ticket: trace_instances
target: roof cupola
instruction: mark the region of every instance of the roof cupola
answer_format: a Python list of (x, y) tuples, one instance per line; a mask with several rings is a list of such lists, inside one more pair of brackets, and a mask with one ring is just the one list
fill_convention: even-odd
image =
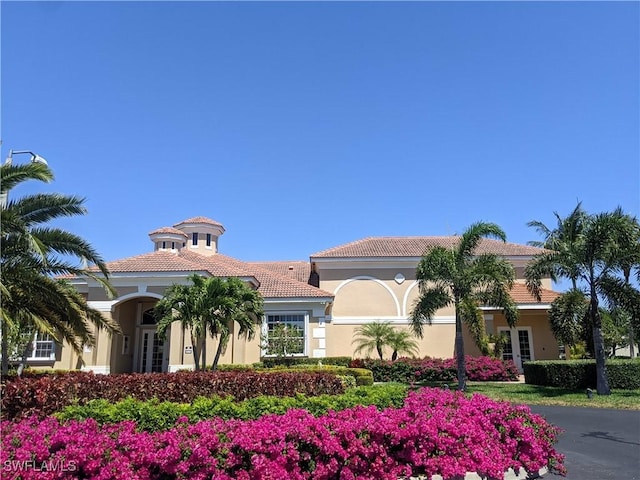
[(183, 231), (170, 227), (162, 227), (149, 233), (149, 237), (154, 244), (154, 251), (160, 250), (173, 252), (175, 253), (186, 244), (187, 236)]
[(184, 247), (203, 255), (213, 255), (218, 252), (218, 237), (223, 234), (225, 230), (222, 224), (206, 217), (194, 217), (183, 221), (174, 225), (174, 228), (184, 233), (187, 236), (186, 247)]

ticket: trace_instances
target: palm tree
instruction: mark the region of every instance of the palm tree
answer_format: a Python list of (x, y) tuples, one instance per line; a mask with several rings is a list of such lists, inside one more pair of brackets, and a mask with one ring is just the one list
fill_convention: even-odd
[(415, 356), (419, 353), (418, 342), (412, 338), (411, 332), (404, 330), (397, 330), (395, 328), (387, 338), (387, 345), (393, 350), (391, 360), (394, 361), (397, 359), (399, 354), (403, 353)]
[[(640, 293), (627, 282), (619, 277), (631, 250), (638, 247), (629, 235), (628, 217), (619, 209), (613, 212), (607, 212), (594, 215), (587, 215), (583, 218), (582, 231), (571, 249), (563, 249), (541, 253), (535, 256), (525, 269), (525, 274), (528, 290), (540, 301), (541, 279), (548, 276), (554, 281), (560, 278), (575, 278), (584, 285), (584, 291), (572, 289), (572, 295), (583, 294), (588, 305), (586, 314), (583, 318), (593, 335), (593, 345), (596, 362), (597, 384), (597, 393), (603, 395), (610, 394), (605, 362), (605, 352), (599, 303), (601, 298), (612, 305), (620, 305), (628, 311), (635, 313), (640, 311)], [(575, 318), (576, 313), (569, 307), (567, 313)]]
[(164, 296), (156, 305), (154, 312), (159, 319), (157, 330), (161, 338), (165, 337), (167, 330), (173, 322), (179, 321), (184, 329), (190, 332), (196, 371), (206, 367), (206, 337), (218, 338), (218, 345), (212, 366), (215, 370), (220, 357), (229, 340), (234, 322), (238, 322), (238, 337), (252, 339), (263, 316), (263, 300), (257, 291), (253, 290), (237, 278), (204, 277), (194, 274), (189, 277), (192, 285), (179, 285), (175, 284), (168, 289)]
[[(173, 322), (180, 322), (183, 329), (189, 331), (191, 342), (195, 368), (196, 371), (201, 370), (201, 366), (202, 348), (204, 344), (205, 337), (198, 309), (197, 292), (192, 286), (186, 285), (174, 284), (165, 291), (163, 298), (158, 301), (154, 308), (154, 316), (158, 319), (157, 330), (159, 337), (163, 339), (166, 337), (166, 332)], [(194, 277), (201, 278), (195, 274), (189, 278), (193, 281)]]
[(220, 338), (212, 366), (212, 370), (216, 370), (220, 356), (226, 348), (234, 323), (238, 325), (238, 338), (244, 338), (250, 341), (255, 336), (256, 328), (262, 321), (264, 315), (263, 304), (263, 299), (257, 291), (249, 287), (238, 278), (231, 277), (224, 280), (214, 277), (206, 280), (212, 284), (220, 284), (222, 288), (215, 287), (214, 290), (221, 291), (221, 297), (217, 308), (210, 310), (210, 319), (217, 328), (209, 330), (215, 338), (216, 330)]
[(496, 238), (506, 243), (506, 235), (498, 225), (491, 223), (479, 222), (472, 225), (464, 232), (456, 246), (452, 248), (436, 247), (425, 253), (419, 263), (416, 273), (420, 291), (420, 295), (412, 312), (411, 323), (414, 333), (421, 338), (423, 334), (423, 325), (430, 324), (433, 317), (438, 310), (453, 304), (455, 309), (456, 323), (455, 347), (457, 364), (458, 390), (466, 389), (464, 349), (462, 326), (463, 321), (475, 325), (482, 317), (479, 307), (483, 305), (489, 305), (503, 311), (508, 325), (513, 326), (517, 322), (518, 312), (515, 304), (509, 294), (515, 275), (513, 267), (509, 262), (495, 254), (486, 253), (478, 254), (476, 250), (483, 238)]
[[(3, 164), (0, 169), (2, 203), (0, 202), (0, 229), (2, 244), (0, 259), (1, 278), (0, 289), (3, 299), (0, 311), (3, 331), (39, 332), (51, 335), (58, 342), (67, 341), (78, 354), (82, 354), (83, 345), (92, 345), (95, 341), (93, 333), (94, 326), (112, 333), (121, 333), (119, 325), (88, 306), (84, 298), (68, 284), (52, 278), (61, 275), (80, 275), (94, 278), (103, 285), (109, 294), (115, 293), (108, 281), (108, 271), (102, 258), (88, 242), (76, 235), (59, 228), (46, 226), (51, 220), (85, 214), (84, 199), (74, 196), (51, 193), (29, 195), (7, 201), (10, 193), (15, 187), (28, 180), (53, 181), (53, 174), (47, 166), (39, 162), (21, 165)], [(8, 373), (8, 335), (2, 335), (2, 374)], [(87, 268), (88, 261), (97, 267), (98, 272), (94, 273)]]
[[(530, 221), (526, 225), (534, 228), (544, 236), (544, 241), (528, 241), (529, 245), (550, 250), (564, 252), (569, 257), (572, 250), (579, 240), (583, 229), (584, 221), (587, 215), (582, 208), (581, 202), (578, 202), (575, 208), (567, 217), (563, 218), (556, 212), (553, 213), (556, 218), (557, 226), (552, 229), (548, 227), (543, 223), (539, 221)], [(578, 271), (574, 270), (568, 272), (568, 278), (571, 280), (573, 289), (577, 288)]]
[(377, 321), (357, 327), (355, 331), (355, 336), (351, 342), (356, 344), (356, 348), (353, 354), (358, 354), (364, 350), (367, 355), (375, 349), (381, 361), (383, 358), (383, 348), (388, 345), (390, 337), (394, 336), (394, 330), (389, 322), (377, 322)]

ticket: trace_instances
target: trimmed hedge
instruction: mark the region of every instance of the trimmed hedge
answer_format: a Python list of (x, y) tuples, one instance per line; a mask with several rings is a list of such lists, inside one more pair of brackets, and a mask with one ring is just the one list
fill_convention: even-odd
[[(371, 371), (365, 368), (352, 368), (335, 365), (300, 364), (289, 366), (280, 365), (268, 368), (259, 367), (260, 364), (254, 364), (254, 366), (242, 365), (223, 365), (219, 367), (220, 371), (238, 371), (249, 372), (253, 371), (264, 372), (298, 372), (302, 371), (316, 373), (328, 373), (341, 376), (350, 376), (354, 378), (357, 386), (361, 386), (372, 385), (374, 381), (374, 377)], [(339, 358), (349, 358), (347, 357), (336, 357)]]
[(271, 368), (279, 366), (310, 365), (332, 365), (348, 367), (352, 359), (351, 357), (343, 356), (339, 357), (309, 358), (297, 357), (280, 357), (282, 358), (275, 357), (271, 358), (271, 357), (262, 358), (260, 364), (253, 364), (262, 366), (265, 368)]
[(8, 379), (1, 384), (1, 407), (3, 420), (34, 415), (42, 417), (61, 410), (66, 406), (74, 404), (83, 405), (91, 400), (100, 398), (114, 402), (130, 397), (140, 400), (158, 399), (162, 401), (189, 402), (200, 396), (232, 396), (238, 400), (242, 400), (260, 395), (293, 396), (300, 393), (310, 396), (344, 393), (345, 389), (343, 382), (335, 375), (327, 373), (297, 372), (275, 372), (271, 373), (249, 372), (184, 372), (170, 373), (95, 375), (90, 372), (71, 372), (66, 374), (50, 375)]
[[(390, 381), (406, 383), (423, 382), (448, 382), (457, 379), (457, 367), (455, 359), (432, 359), (428, 358), (422, 359), (400, 358), (395, 361), (390, 361), (367, 359), (356, 359), (351, 362), (351, 366), (370, 369), (373, 373), (374, 381), (379, 382), (385, 382)], [(513, 361), (505, 361), (488, 357), (477, 357), (465, 356), (467, 379), (471, 381), (514, 381), (518, 379), (518, 371)]]
[[(595, 360), (555, 360), (551, 361), (534, 361), (524, 363), (525, 383), (534, 385), (551, 386), (573, 389), (596, 388), (596, 369)], [(640, 359), (627, 360), (619, 359), (606, 360), (606, 367), (610, 388), (619, 389), (640, 389)]]
[(374, 405), (379, 409), (390, 407), (402, 407), (409, 388), (402, 385), (386, 385), (382, 386), (357, 387), (340, 395), (324, 395), (309, 397), (299, 394), (294, 397), (258, 396), (239, 402), (231, 397), (198, 397), (190, 404), (182, 404), (155, 400), (143, 401), (128, 398), (114, 404), (104, 399), (93, 400), (82, 406), (69, 406), (54, 415), (62, 421), (94, 419), (98, 424), (115, 423), (127, 420), (135, 420), (138, 431), (157, 431), (173, 428), (180, 417), (185, 416), (192, 423), (202, 420), (218, 417), (228, 420), (232, 418), (246, 420), (259, 418), (267, 414), (283, 414), (292, 409), (303, 409), (315, 416), (326, 414), (330, 410), (339, 411), (359, 405), (365, 406)]

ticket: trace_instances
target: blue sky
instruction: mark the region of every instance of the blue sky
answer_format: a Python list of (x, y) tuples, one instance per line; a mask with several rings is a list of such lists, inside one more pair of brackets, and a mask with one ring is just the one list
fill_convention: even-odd
[(539, 238), (525, 223), (534, 219), (553, 224), (553, 211), (568, 214), (580, 198), (588, 212), (610, 210), (619, 205), (632, 214), (640, 215), (640, 2), (183, 2), (1, 2), (2, 158), (10, 150), (33, 150), (47, 159), (57, 178), (53, 185), (24, 187), (16, 195), (38, 189), (86, 196), (89, 215), (60, 223), (89, 240), (108, 261), (151, 251), (150, 230), (202, 214), (223, 223), (227, 230), (220, 241), (220, 252), (244, 260), (306, 260), (311, 253), (369, 236), (458, 234), (478, 219), (498, 223), (515, 243)]

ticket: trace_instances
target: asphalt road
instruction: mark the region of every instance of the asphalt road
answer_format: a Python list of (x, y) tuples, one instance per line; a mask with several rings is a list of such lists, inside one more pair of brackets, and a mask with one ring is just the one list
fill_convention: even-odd
[(606, 409), (541, 406), (530, 406), (532, 411), (545, 417), (547, 421), (565, 430), (555, 448), (566, 456), (565, 462), (568, 472), (566, 477), (550, 474), (544, 475), (544, 479), (591, 480), (640, 480), (640, 411), (616, 410)]

